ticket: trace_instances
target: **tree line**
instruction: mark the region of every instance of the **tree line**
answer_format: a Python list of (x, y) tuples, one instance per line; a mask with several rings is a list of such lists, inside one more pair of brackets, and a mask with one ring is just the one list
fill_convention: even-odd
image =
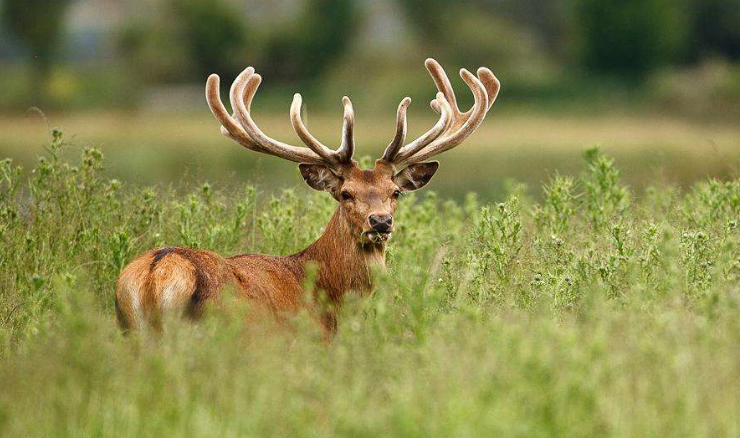
[[(528, 45), (537, 47), (557, 64), (607, 76), (641, 78), (664, 66), (692, 64), (708, 57), (720, 57), (735, 61), (740, 59), (740, 0), (523, 0), (516, 2), (501, 0), (471, 0), (455, 2), (444, 0), (394, 0), (421, 51), (460, 64), (477, 64), (489, 59), (505, 60), (513, 53), (522, 53)], [(290, 82), (320, 78), (332, 64), (346, 55), (358, 33), (363, 17), (362, 3), (355, 0), (304, 0), (295, 18), (277, 28), (251, 26), (240, 3), (228, 0), (162, 0), (146, 20), (127, 24), (115, 34), (121, 56), (137, 70), (147, 72), (145, 80), (156, 82), (185, 82), (202, 79), (205, 74), (215, 71), (227, 76), (234, 76), (246, 55), (268, 69), (276, 81)], [(65, 12), (75, 0), (5, 0), (0, 4), (5, 30), (24, 46), (36, 80), (43, 84), (57, 58), (64, 34)]]

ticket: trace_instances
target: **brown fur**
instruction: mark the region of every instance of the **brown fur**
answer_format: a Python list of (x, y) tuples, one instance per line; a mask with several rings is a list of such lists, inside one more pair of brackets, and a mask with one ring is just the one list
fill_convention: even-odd
[[(329, 190), (340, 202), (323, 235), (309, 247), (295, 254), (286, 256), (274, 256), (259, 254), (245, 254), (224, 258), (213, 252), (177, 247), (162, 248), (146, 252), (134, 260), (123, 270), (116, 284), (116, 306), (119, 323), (123, 329), (137, 329), (147, 325), (160, 330), (164, 316), (172, 313), (196, 319), (200, 316), (204, 303), (217, 298), (224, 285), (233, 285), (250, 303), (275, 315), (294, 314), (308, 304), (310, 313), (316, 316), (328, 334), (336, 329), (335, 311), (341, 304), (346, 293), (350, 291), (369, 293), (372, 288), (371, 272), (374, 267), (385, 267), (385, 241), (369, 241), (367, 235), (371, 229), (367, 218), (372, 214), (393, 214), (396, 207), (395, 193), (400, 187), (394, 180), (393, 167), (381, 163), (372, 170), (361, 170), (355, 164), (348, 166)], [(305, 297), (304, 283), (308, 264), (317, 268), (316, 288), (326, 294), (326, 302), (319, 296)], [(342, 199), (341, 190), (351, 192), (352, 200)]]
[[(210, 75), (206, 85), (206, 99), (215, 117), (220, 121), (222, 132), (249, 150), (265, 153), (299, 163), (299, 170), (308, 185), (317, 190), (329, 192), (340, 204), (321, 238), (300, 253), (287, 256), (247, 254), (226, 258), (209, 251), (175, 247), (148, 251), (133, 261), (122, 272), (116, 284), (116, 312), (121, 327), (127, 331), (148, 325), (160, 330), (163, 317), (169, 312), (196, 319), (202, 314), (204, 304), (217, 298), (225, 285), (232, 284), (249, 301), (277, 316), (293, 313), (307, 305), (329, 334), (337, 328), (335, 309), (341, 306), (345, 294), (352, 290), (368, 294), (372, 289), (371, 269), (375, 266), (383, 267), (385, 263), (385, 245), (393, 228), (392, 220), (399, 193), (423, 188), (437, 171), (438, 162), (424, 162), (433, 156), (457, 146), (479, 126), (496, 97), (501, 86), (489, 69), (479, 68), (477, 77), (463, 68), (461, 76), (474, 94), (474, 106), (467, 112), (460, 111), (447, 75), (435, 60), (428, 58), (425, 64), (440, 91), (431, 105), (440, 115), (439, 121), (425, 134), (404, 146), (406, 132), (406, 111), (411, 99), (404, 99), (398, 109), (396, 136), (372, 170), (361, 170), (352, 158), (354, 150), (354, 111), (348, 97), (343, 98), (344, 116), (341, 146), (336, 150), (330, 149), (310, 135), (301, 118), (302, 98), (296, 93), (291, 110), (291, 120), (296, 132), (308, 149), (282, 143), (264, 134), (250, 116), (251, 102), (262, 79), (250, 66), (235, 79), (230, 92), (233, 116), (229, 114), (220, 99), (218, 75)], [(319, 295), (306, 299), (303, 285), (309, 263), (317, 266), (316, 288), (325, 292), (328, 306), (324, 306)], [(397, 174), (395, 166), (407, 166)]]
[(175, 312), (194, 319), (200, 316), (204, 304), (210, 299), (218, 295), (219, 290), (233, 278), (226, 260), (214, 252), (176, 247), (170, 247), (149, 251), (138, 257), (123, 270), (116, 284), (116, 304), (118, 320), (123, 329), (136, 329), (147, 323), (157, 329), (161, 328), (162, 319), (165, 314)]

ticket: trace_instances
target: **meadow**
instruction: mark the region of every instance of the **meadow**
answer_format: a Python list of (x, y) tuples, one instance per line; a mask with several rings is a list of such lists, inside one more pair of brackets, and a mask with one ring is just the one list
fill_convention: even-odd
[[(499, 194), (445, 196), (429, 191), (403, 196), (397, 217), (398, 227), (388, 251), (388, 272), (377, 272), (377, 289), (371, 297), (351, 299), (342, 311), (338, 336), (327, 346), (308, 315), (297, 315), (290, 330), (243, 326), (244, 304), (231, 298), (196, 325), (171, 322), (158, 340), (144, 334), (125, 338), (114, 323), (113, 284), (122, 267), (139, 251), (163, 245), (187, 245), (232, 254), (243, 252), (291, 253), (316, 239), (335, 207), (328, 195), (293, 189), (264, 190), (244, 182), (212, 179), (210, 183), (148, 186), (160, 176), (122, 178), (116, 174), (116, 161), (96, 149), (70, 147), (61, 131), (55, 130), (41, 157), (32, 159), (29, 152), (10, 153), (25, 162), (25, 171), (7, 159), (0, 166), (0, 436), (355, 436), (529, 436), (740, 436), (740, 183), (725, 152), (712, 167), (722, 178), (664, 177), (638, 154), (622, 155), (641, 143), (612, 143), (605, 151), (568, 143), (568, 172), (531, 177), (528, 186), (516, 182), (500, 183)], [(567, 124), (552, 122), (510, 131), (506, 138), (532, 144), (508, 157), (510, 167), (471, 171), (458, 165), (486, 139), (498, 138), (496, 121), (445, 161), (439, 174), (457, 183), (489, 179), (494, 172), (517, 177), (516, 162), (530, 171), (549, 156), (537, 147), (539, 139), (569, 132)], [(136, 149), (146, 174), (148, 144), (139, 142), (148, 125), (135, 124), (118, 140)], [(184, 161), (196, 147), (234, 148), (182, 134), (187, 149), (170, 148)], [(678, 150), (669, 165), (689, 160), (684, 169), (701, 173), (705, 164)], [(644, 142), (660, 147), (650, 136), (662, 130), (646, 122)], [(496, 151), (512, 146), (502, 139), (485, 151), (496, 161)], [(691, 146), (680, 129), (662, 128), (676, 133), (678, 148)], [(725, 144), (737, 144), (730, 129)], [(622, 170), (641, 185), (630, 185)]]

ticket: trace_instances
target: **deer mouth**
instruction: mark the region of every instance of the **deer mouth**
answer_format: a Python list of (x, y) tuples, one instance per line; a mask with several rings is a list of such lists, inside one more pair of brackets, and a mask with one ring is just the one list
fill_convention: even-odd
[(383, 243), (389, 241), (392, 236), (392, 232), (387, 232), (372, 231), (363, 233), (367, 241), (374, 244)]

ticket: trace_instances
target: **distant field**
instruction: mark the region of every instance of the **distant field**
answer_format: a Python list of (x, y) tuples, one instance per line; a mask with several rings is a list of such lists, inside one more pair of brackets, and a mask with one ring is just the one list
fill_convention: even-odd
[[(464, 145), (440, 158), (444, 166), (431, 187), (445, 196), (461, 197), (467, 191), (478, 191), (484, 199), (500, 197), (505, 178), (513, 178), (535, 187), (553, 173), (575, 173), (581, 152), (587, 147), (596, 144), (615, 157), (627, 183), (639, 189), (649, 181), (659, 180), (684, 186), (708, 176), (728, 177), (735, 174), (740, 156), (740, 125), (702, 123), (656, 116), (624, 116), (606, 115), (557, 117), (532, 115), (504, 116), (494, 111), (484, 125)], [(208, 112), (197, 114), (134, 115), (126, 114), (80, 114), (61, 117), (49, 116), (48, 125), (63, 128), (73, 147), (69, 153), (77, 155), (83, 146), (97, 146), (105, 152), (108, 174), (123, 180), (149, 184), (153, 183), (208, 180), (218, 182), (249, 181), (265, 186), (291, 186), (300, 183), (298, 174), (291, 165), (280, 160), (247, 152), (219, 135), (216, 122)], [(24, 117), (0, 116), (0, 156), (12, 158), (25, 165), (30, 164), (48, 140), (47, 123), (35, 113)], [(357, 135), (359, 154), (376, 156), (391, 138), (394, 125), (391, 109), (385, 116), (369, 116), (358, 113)], [(338, 139), (341, 121), (337, 114), (309, 114), (310, 127), (317, 137), (333, 146)], [(266, 132), (282, 140), (299, 143), (290, 126), (286, 113), (259, 116), (258, 121)], [(412, 118), (410, 136), (423, 132), (435, 121), (431, 118)]]

